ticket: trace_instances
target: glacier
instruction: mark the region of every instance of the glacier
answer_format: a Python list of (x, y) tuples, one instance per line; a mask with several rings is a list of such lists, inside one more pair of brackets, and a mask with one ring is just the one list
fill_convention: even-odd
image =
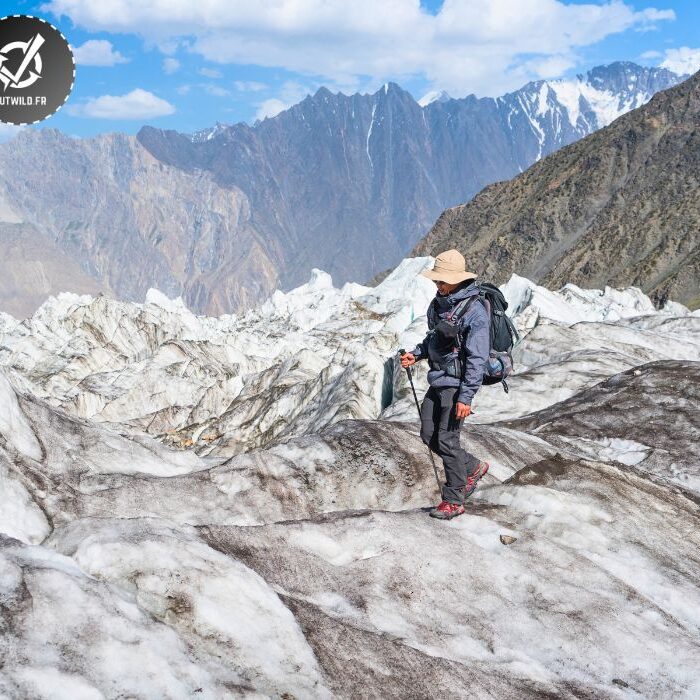
[[(460, 518), (443, 524), (426, 517), (437, 496), (410, 389), (395, 352), (422, 339), (433, 284), (418, 274), (433, 264), (432, 258), (405, 259), (377, 288), (349, 283), (338, 289), (320, 269), (296, 290), (274, 293), (261, 307), (239, 316), (197, 317), (181, 302), (151, 289), (143, 304), (66, 293), (47, 300), (30, 319), (0, 318), (0, 696), (50, 698), (169, 697), (424, 697), (444, 693), (474, 697), (694, 697), (700, 693), (696, 662), (700, 656), (700, 538), (696, 530), (700, 495), (700, 314), (671, 301), (659, 311), (638, 288), (587, 290), (570, 285), (553, 292), (515, 275), (502, 288), (522, 340), (514, 351), (515, 369), (508, 395), (497, 386), (480, 390), (461, 440), (493, 466)], [(427, 389), (425, 368), (418, 364), (414, 376), (419, 396)]]

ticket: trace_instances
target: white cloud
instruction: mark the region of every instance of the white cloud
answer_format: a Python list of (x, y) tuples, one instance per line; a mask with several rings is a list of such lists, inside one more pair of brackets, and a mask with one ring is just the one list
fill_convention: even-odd
[(291, 106), (276, 98), (272, 98), (264, 101), (259, 104), (255, 119), (261, 120), (275, 116)]
[(201, 68), (198, 72), (202, 75), (209, 78), (214, 79), (218, 79), (223, 77), (223, 73), (219, 70), (208, 68)]
[(681, 47), (677, 49), (668, 49), (665, 53), (665, 60), (659, 65), (681, 75), (694, 73), (700, 69), (700, 48)]
[(649, 60), (659, 58), (663, 56), (661, 52), (654, 50), (649, 50), (641, 54), (639, 58), (643, 60)]
[(353, 0), (283, 0), (256, 4), (245, 0), (166, 0), (113, 0), (107, 3), (90, 0), (50, 0), (43, 8), (69, 17), (75, 24), (88, 29), (135, 33), (162, 46), (188, 36), (191, 50), (214, 62), (252, 64), (289, 70), (337, 84), (350, 84), (368, 80), (375, 83), (419, 76), (457, 96), (472, 92), (494, 95), (520, 86), (521, 81), (552, 73), (556, 67), (575, 65), (577, 50), (629, 29), (648, 29), (658, 22), (675, 19), (673, 10), (636, 9), (620, 0), (583, 4), (566, 4), (561, 0), (445, 0), (436, 16), (422, 10), (417, 0)]
[(185, 84), (181, 85), (176, 88), (177, 93), (184, 96), (190, 94), (193, 90), (196, 91), (203, 92), (216, 97), (227, 97), (231, 95), (231, 91), (220, 86), (209, 83), (198, 83), (194, 84)]
[(230, 91), (217, 85), (205, 83), (199, 85), (200, 89), (210, 95), (218, 97), (227, 97), (231, 95)]
[(306, 97), (312, 90), (305, 86), (295, 81), (287, 81), (282, 86), (277, 97), (264, 100), (257, 105), (256, 119), (260, 120), (275, 116), (281, 112), (289, 108)]
[(166, 57), (163, 61), (163, 71), (168, 75), (172, 74), (176, 72), (180, 69), (181, 65), (180, 60), (170, 57)]
[(544, 79), (555, 78), (561, 75), (566, 71), (575, 66), (575, 59), (570, 55), (556, 55), (552, 56), (528, 60), (523, 62), (517, 66), (513, 67), (512, 74), (515, 76), (522, 75), (522, 83), (533, 77), (539, 79)]
[(91, 98), (82, 104), (69, 106), (68, 110), (72, 115), (94, 118), (120, 120), (138, 120), (170, 115), (175, 112), (175, 107), (166, 101), (143, 89), (137, 88), (129, 93), (121, 96), (104, 95), (96, 98)]
[(125, 57), (118, 51), (116, 51), (110, 41), (104, 40), (89, 40), (80, 46), (73, 49), (73, 53), (77, 64), (81, 65), (96, 66), (112, 66), (121, 63), (125, 63), (130, 60)]
[(237, 90), (241, 92), (257, 92), (262, 91), (268, 88), (268, 85), (260, 82), (254, 81), (234, 81), (234, 84)]

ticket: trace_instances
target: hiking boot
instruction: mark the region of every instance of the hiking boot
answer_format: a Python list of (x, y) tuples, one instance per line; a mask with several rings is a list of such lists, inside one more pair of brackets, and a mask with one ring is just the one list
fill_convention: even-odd
[(435, 509), (430, 512), (430, 516), (435, 518), (448, 520), (465, 513), (464, 505), (442, 501)]
[(472, 473), (468, 475), (466, 485), (464, 488), (464, 493), (466, 499), (475, 491), (478, 481), (488, 472), (489, 466), (488, 462), (479, 462), (476, 468)]

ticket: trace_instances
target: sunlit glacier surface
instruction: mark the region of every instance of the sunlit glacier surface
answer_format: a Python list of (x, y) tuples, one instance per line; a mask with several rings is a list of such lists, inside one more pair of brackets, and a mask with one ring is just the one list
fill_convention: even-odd
[[(570, 284), (555, 293), (514, 275), (503, 288), (522, 339), (515, 351), (516, 369), (507, 395), (499, 386), (482, 388), (463, 431), (462, 442), (493, 465), (462, 517), (445, 524), (426, 517), (438, 496), (408, 380), (395, 361), (398, 347), (411, 348), (425, 333), (425, 312), (435, 287), (417, 274), (432, 264), (431, 258), (408, 259), (376, 289), (350, 283), (338, 290), (321, 270), (299, 289), (273, 295), (261, 308), (240, 317), (201, 318), (152, 289), (143, 305), (66, 294), (48, 300), (29, 320), (0, 315), (0, 696), (51, 698), (170, 697), (425, 697), (446, 694), (475, 697), (697, 697), (700, 620), (699, 453), (700, 315), (672, 302), (659, 312), (639, 290), (582, 290)], [(419, 397), (426, 389), (424, 366), (414, 372)]]

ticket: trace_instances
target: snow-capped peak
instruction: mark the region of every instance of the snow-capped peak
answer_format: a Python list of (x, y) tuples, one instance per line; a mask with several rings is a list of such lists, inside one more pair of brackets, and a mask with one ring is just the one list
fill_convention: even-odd
[(601, 89), (594, 87), (591, 83), (579, 76), (573, 80), (559, 80), (551, 81), (549, 85), (556, 95), (558, 101), (567, 111), (569, 122), (575, 129), (579, 124), (579, 120), (586, 111), (592, 112), (595, 116), (596, 122), (595, 126), (599, 128), (606, 126), (623, 114), (646, 103), (652, 96), (649, 92), (632, 90), (627, 94), (616, 93), (609, 89)]
[(193, 143), (198, 143), (211, 140), (222, 133), (229, 129), (231, 125), (218, 122), (216, 122), (215, 126), (204, 129), (196, 132), (191, 135), (190, 138)]
[[(677, 76), (667, 70), (641, 67), (631, 63), (621, 62), (596, 68), (583, 75), (578, 75), (574, 78), (543, 81), (542, 88), (546, 85), (553, 93), (556, 101), (561, 107), (565, 108), (570, 126), (575, 130), (601, 128), (609, 124), (623, 114), (644, 104), (659, 90), (670, 86), (681, 80), (681, 76)], [(538, 113), (543, 114), (541, 108)]]
[(418, 100), (418, 104), (422, 107), (425, 107), (430, 104), (434, 102), (444, 102), (448, 101), (452, 99), (450, 95), (445, 91), (432, 90), (428, 92), (422, 97)]

